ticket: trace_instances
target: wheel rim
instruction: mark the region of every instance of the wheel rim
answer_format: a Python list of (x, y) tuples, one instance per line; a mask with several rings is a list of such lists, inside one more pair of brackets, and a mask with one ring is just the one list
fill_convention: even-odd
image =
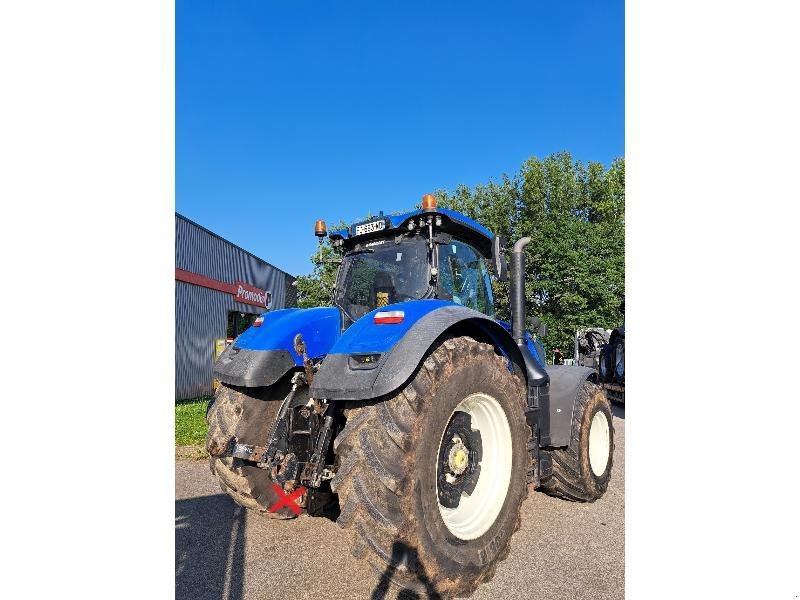
[(602, 411), (598, 411), (594, 416), (590, 425), (589, 440), (589, 460), (592, 471), (597, 476), (601, 476), (605, 471), (607, 466), (610, 453), (610, 429), (607, 417)]
[[(505, 501), (510, 483), (512, 466), (512, 446), (510, 426), (503, 408), (495, 398), (483, 393), (475, 393), (460, 402), (453, 412), (442, 436), (437, 454), (437, 502), (441, 517), (451, 533), (460, 539), (470, 540), (478, 538), (490, 528), (497, 518)], [(462, 478), (477, 477), (476, 481), (467, 481), (465, 489), (456, 500), (457, 506), (451, 508), (442, 504), (441, 476), (449, 482), (464, 483)], [(447, 435), (456, 419), (469, 423), (473, 434), (453, 436), (460, 438), (456, 441)], [(468, 456), (466, 465), (463, 460), (465, 450)], [(468, 419), (456, 413), (467, 413)], [(480, 452), (475, 452), (479, 444)]]

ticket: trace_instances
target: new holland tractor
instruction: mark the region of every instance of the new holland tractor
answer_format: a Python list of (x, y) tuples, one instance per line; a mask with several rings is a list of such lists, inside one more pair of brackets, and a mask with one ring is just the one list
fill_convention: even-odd
[[(593, 502), (606, 491), (612, 467), (613, 435), (611, 408), (590, 367), (546, 366), (541, 343), (525, 330), (524, 237), (513, 245), (510, 323), (496, 319), (490, 278), (507, 279), (503, 241), (466, 215), (438, 207), (434, 195), (424, 196), (421, 209), (398, 215), (380, 216), (328, 235), (342, 254), (331, 307), (277, 310), (264, 313), (219, 357), (213, 374), (221, 383), (207, 415), (210, 465), (225, 492), (241, 505), (271, 518), (292, 518), (302, 509), (311, 515), (334, 515), (339, 525), (351, 534), (353, 555), (370, 561), (383, 576), (403, 588), (445, 596), (465, 596), (493, 577), (497, 564), (507, 556), (529, 485), (569, 500)], [(318, 220), (315, 233), (322, 239), (327, 233), (324, 222)]]

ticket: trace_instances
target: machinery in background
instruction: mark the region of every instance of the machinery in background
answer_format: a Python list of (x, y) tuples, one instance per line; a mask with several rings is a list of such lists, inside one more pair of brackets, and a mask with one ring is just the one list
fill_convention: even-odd
[(609, 341), (610, 330), (595, 327), (586, 329), (578, 330), (575, 337), (575, 342), (574, 363), (572, 364), (598, 369), (600, 362), (600, 356), (602, 349)]
[(610, 340), (601, 353), (599, 371), (601, 388), (605, 389), (607, 395), (610, 400), (624, 404), (625, 400), (625, 328), (623, 324), (612, 331)]
[[(609, 400), (624, 404), (625, 399), (625, 327), (624, 323), (611, 331), (596, 327), (578, 330), (575, 336), (574, 365), (592, 368), (598, 371), (598, 384), (604, 389)], [(619, 309), (624, 318), (624, 300)]]

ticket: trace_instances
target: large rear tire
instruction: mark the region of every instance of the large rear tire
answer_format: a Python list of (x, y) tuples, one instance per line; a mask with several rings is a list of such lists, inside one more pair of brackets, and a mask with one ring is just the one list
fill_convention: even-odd
[[(208, 431), (206, 446), (210, 456), (210, 469), (219, 481), (221, 490), (232, 498), (239, 505), (270, 518), (284, 519), (295, 517), (294, 511), (285, 506), (274, 512), (267, 510), (279, 499), (272, 487), (273, 481), (268, 472), (251, 462), (229, 456), (219, 457), (215, 455), (228, 446), (233, 438), (244, 429), (256, 432), (254, 436), (261, 440), (266, 440), (280, 407), (283, 389), (271, 388), (241, 388), (220, 384), (207, 414)], [(255, 422), (241, 423), (248, 419)]]
[(601, 388), (595, 384), (588, 381), (583, 383), (576, 398), (571, 429), (570, 446), (552, 451), (553, 473), (543, 484), (543, 490), (552, 495), (575, 501), (592, 502), (601, 497), (607, 489), (613, 464), (613, 453), (614, 447), (612, 417), (609, 401)]
[(525, 398), (523, 381), (509, 371), (505, 361), (495, 353), (493, 347), (465, 336), (443, 341), (424, 362), (410, 382), (393, 396), (379, 402), (353, 403), (346, 413), (346, 426), (333, 442), (340, 465), (331, 487), (339, 496), (341, 511), (337, 523), (353, 535), (355, 556), (366, 558), (383, 574), (383, 580), (426, 594), (466, 596), (494, 576), (496, 565), (508, 554), (511, 537), (520, 526), (520, 507), (527, 495), (526, 475), (531, 460), (526, 447), (532, 436), (524, 416)]

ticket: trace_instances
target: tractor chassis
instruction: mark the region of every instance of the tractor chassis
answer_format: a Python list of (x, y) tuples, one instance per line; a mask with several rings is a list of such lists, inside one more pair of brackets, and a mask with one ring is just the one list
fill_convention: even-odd
[(308, 385), (305, 371), (298, 371), (293, 376), (291, 390), (283, 400), (267, 444), (263, 446), (238, 442), (235, 438), (231, 440), (226, 450), (217, 456), (230, 456), (255, 463), (257, 467), (267, 470), (274, 481), (288, 493), (303, 485), (307, 490), (307, 496), (302, 504), (312, 516), (322, 514), (331, 501), (329, 486), (323, 484), (335, 476), (335, 467), (329, 459), (335, 427), (344, 417), (335, 413), (333, 405), (317, 400), (307, 398)]

